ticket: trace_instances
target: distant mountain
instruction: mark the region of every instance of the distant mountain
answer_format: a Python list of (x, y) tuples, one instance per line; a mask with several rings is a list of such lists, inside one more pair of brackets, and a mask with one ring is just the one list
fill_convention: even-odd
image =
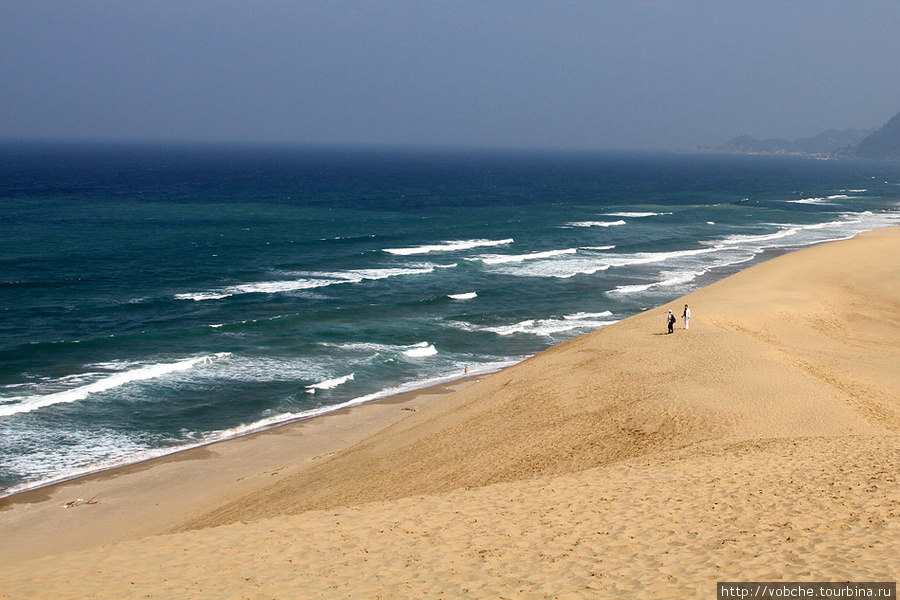
[(852, 129), (844, 130), (831, 129), (814, 136), (793, 141), (777, 138), (759, 140), (747, 135), (738, 136), (715, 149), (719, 152), (749, 154), (786, 154), (809, 155), (829, 155), (843, 148), (856, 146), (872, 132)]
[(883, 160), (900, 160), (900, 112), (893, 117), (881, 128), (861, 140), (852, 151), (853, 155), (860, 158)]
[(842, 130), (831, 129), (812, 137), (797, 140), (795, 144), (801, 152), (809, 154), (829, 154), (846, 147), (856, 145), (873, 131), (869, 130), (856, 130), (852, 129)]

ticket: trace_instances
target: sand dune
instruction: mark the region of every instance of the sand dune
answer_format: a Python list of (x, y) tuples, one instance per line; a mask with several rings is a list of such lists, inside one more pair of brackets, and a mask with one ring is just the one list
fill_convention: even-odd
[[(900, 445), (900, 228), (891, 228), (781, 256), (663, 306), (561, 345), (433, 403), (339, 453), (241, 493), (205, 499), (203, 511), (178, 512), (157, 527), (162, 536), (133, 535), (130, 541), (4, 564), (0, 598), (40, 597), (211, 598), (353, 597), (363, 598), (464, 597), (482, 598), (713, 597), (716, 580), (896, 580), (900, 551)], [(664, 334), (666, 308), (680, 315), (684, 302), (694, 309), (690, 330)]]
[(263, 520), (127, 542), (102, 551), (88, 551), (34, 561), (6, 571), (9, 597), (84, 598), (91, 592), (105, 598), (613, 598), (713, 598), (717, 581), (839, 580), (895, 581), (900, 550), (900, 501), (898, 436), (859, 437), (780, 439), (710, 446), (559, 476)]
[(874, 250), (871, 260), (847, 256), (855, 241), (824, 245), (772, 260), (669, 304), (680, 316), (684, 302), (694, 307), (693, 328), (663, 335), (665, 310), (656, 309), (549, 350), (474, 385), (372, 437), (335, 458), (194, 521), (188, 527), (201, 527), (343, 505), (432, 493), (576, 471), (711, 440), (832, 435), (881, 435), (900, 432), (900, 373), (897, 344), (900, 339), (900, 243), (894, 229), (867, 235)]

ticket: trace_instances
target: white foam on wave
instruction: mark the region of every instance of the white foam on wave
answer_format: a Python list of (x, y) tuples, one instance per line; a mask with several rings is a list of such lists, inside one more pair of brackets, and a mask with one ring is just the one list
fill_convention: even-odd
[(208, 291), (176, 294), (175, 299), (182, 300), (204, 301), (222, 299), (236, 295), (260, 293), (267, 294), (288, 293), (325, 287), (334, 285), (372, 281), (401, 276), (428, 274), (433, 272), (437, 268), (452, 268), (457, 265), (439, 265), (427, 264), (425, 265), (402, 268), (381, 268), (350, 270), (342, 272), (327, 272), (297, 273), (298, 278), (292, 279), (256, 282), (236, 285)]
[(230, 297), (234, 294), (223, 292), (198, 292), (194, 293), (181, 293), (174, 295), (175, 299), (182, 300), (190, 300), (199, 302), (202, 301), (217, 300)]
[(402, 352), (405, 355), (412, 358), (419, 358), (433, 356), (438, 353), (434, 345), (427, 342), (421, 342), (410, 347)]
[(425, 254), (435, 252), (449, 252), (472, 249), (477, 247), (496, 246), (512, 244), (515, 240), (509, 237), (508, 239), (494, 240), (480, 239), (447, 241), (436, 244), (424, 245), (415, 247), (401, 248), (386, 248), (381, 251), (386, 253), (403, 256), (421, 254)]
[(794, 200), (788, 200), (787, 203), (806, 204), (822, 204), (827, 202), (827, 199), (824, 197), (809, 197), (811, 198), (806, 198)]
[(611, 266), (606, 262), (595, 257), (586, 256), (574, 258), (539, 261), (523, 264), (508, 264), (491, 266), (492, 271), (507, 275), (520, 277), (553, 278), (566, 279), (580, 275), (592, 275), (598, 272), (607, 270)]
[[(74, 443), (81, 449), (83, 460), (80, 466), (73, 466), (64, 462), (48, 464), (38, 475), (39, 479), (0, 490), (0, 498), (48, 485), (122, 466), (160, 457), (257, 432), (264, 431), (283, 424), (304, 420), (408, 392), (458, 380), (464, 376), (463, 364), (450, 375), (421, 378), (390, 387), (337, 404), (322, 406), (302, 411), (274, 414), (255, 421), (202, 435), (199, 439), (168, 447), (148, 449), (141, 443), (128, 437), (116, 436), (97, 444), (93, 433), (90, 443)], [(469, 376), (491, 373), (513, 365), (526, 358), (522, 357), (491, 363), (482, 363), (469, 369)], [(33, 464), (29, 463), (15, 469), (19, 471), (35, 473)], [(117, 456), (109, 457), (108, 451), (111, 447), (117, 451)], [(97, 448), (96, 454), (82, 454), (92, 448)]]
[(716, 250), (713, 248), (701, 248), (697, 249), (680, 250), (661, 252), (640, 252), (632, 254), (621, 254), (612, 256), (608, 259), (611, 267), (625, 267), (637, 265), (645, 265), (657, 263), (664, 263), (669, 261), (708, 254)]
[(308, 393), (314, 393), (318, 390), (328, 390), (333, 389), (345, 383), (354, 379), (354, 373), (341, 377), (327, 380), (306, 386)]
[[(710, 240), (701, 242), (709, 248), (700, 250), (659, 253), (658, 257), (635, 255), (630, 261), (634, 264), (659, 262), (655, 258), (675, 259), (677, 270), (665, 271), (658, 274), (659, 279), (644, 283), (618, 286), (607, 294), (634, 294), (669, 290), (673, 287), (685, 286), (714, 269), (732, 267), (738, 264), (750, 261), (768, 249), (798, 247), (850, 238), (860, 232), (894, 224), (900, 217), (898, 213), (885, 213), (877, 214), (867, 211), (860, 213), (847, 213), (840, 220), (809, 224), (770, 224), (778, 230), (761, 234), (738, 234), (722, 239)], [(698, 264), (697, 260), (683, 260), (708, 252), (710, 257)]]
[(721, 247), (727, 245), (757, 245), (763, 242), (770, 242), (776, 240), (781, 240), (796, 234), (802, 229), (798, 226), (785, 227), (772, 233), (751, 235), (737, 234), (724, 239), (702, 242), (716, 247)]
[(684, 272), (671, 275), (659, 281), (644, 284), (626, 285), (618, 286), (606, 293), (613, 295), (620, 294), (633, 294), (651, 291), (656, 289), (688, 284), (707, 272), (708, 269), (691, 272)]
[(564, 227), (576, 227), (580, 228), (620, 226), (628, 224), (623, 220), (619, 220), (615, 221), (583, 221), (566, 223)]
[(87, 399), (91, 395), (117, 388), (134, 382), (160, 378), (170, 374), (189, 370), (195, 367), (228, 357), (230, 353), (225, 352), (186, 359), (171, 363), (163, 363), (144, 366), (109, 375), (87, 384), (63, 391), (48, 394), (7, 398), (0, 407), (0, 417), (26, 413), (59, 404), (76, 402)]
[(789, 203), (806, 204), (827, 204), (834, 200), (845, 199), (851, 198), (851, 196), (844, 194), (837, 194), (821, 197), (812, 197), (795, 200), (788, 200)]
[[(170, 453), (171, 449), (148, 450), (145, 441), (136, 436), (106, 428), (95, 428), (88, 431), (72, 430), (59, 430), (56, 437), (63, 440), (68, 448), (77, 449), (77, 456), (72, 457), (72, 453), (43, 451), (36, 453), (13, 453), (4, 457), (4, 467), (11, 472), (29, 475), (29, 481), (4, 489), (0, 488), (0, 498), (39, 487), (72, 479), (81, 476), (158, 457)], [(11, 429), (5, 433), (19, 439), (11, 440), (13, 448), (28, 444), (31, 433), (28, 429), (21, 430)]]
[(513, 263), (520, 263), (525, 261), (546, 259), (569, 254), (575, 254), (578, 248), (569, 248), (567, 249), (555, 250), (516, 255), (486, 255), (479, 258), (484, 264), (491, 265)]
[(667, 215), (671, 215), (671, 212), (614, 212), (610, 213), (606, 213), (602, 216), (613, 216), (635, 218), (641, 218), (655, 216)]
[(612, 313), (608, 311), (598, 313), (580, 313), (545, 319), (530, 319), (509, 325), (482, 328), (482, 330), (491, 332), (501, 336), (507, 336), (515, 334), (526, 334), (547, 337), (576, 330), (594, 330), (617, 322), (617, 320), (611, 319)]
[(473, 299), (477, 297), (477, 292), (467, 292), (469, 293), (452, 294), (448, 295), (448, 298), (456, 300), (468, 300)]
[(608, 253), (599, 255), (595, 254), (571, 259), (558, 259), (551, 261), (539, 261), (535, 264), (523, 265), (501, 265), (493, 268), (505, 274), (524, 277), (538, 277), (543, 278), (550, 277), (565, 279), (581, 275), (589, 276), (613, 268), (628, 267), (638, 265), (647, 265), (655, 263), (664, 263), (671, 260), (697, 256), (714, 252), (716, 248), (701, 248), (696, 249), (662, 252), (646, 252), (627, 254)]
[(564, 315), (563, 318), (565, 320), (578, 320), (593, 319), (612, 316), (613, 313), (610, 311), (605, 311), (597, 313), (589, 313), (581, 312), (570, 315)]
[[(759, 251), (782, 244), (786, 238), (797, 237), (796, 243), (791, 245), (802, 245), (845, 239), (867, 229), (885, 225), (875, 223), (891, 220), (891, 215), (883, 215), (884, 220), (872, 213), (867, 211), (860, 213), (851, 213), (843, 215), (840, 220), (809, 224), (769, 224), (779, 229), (773, 232), (762, 234), (738, 234), (722, 239), (706, 241), (702, 243), (718, 248), (729, 246), (739, 245)], [(820, 237), (803, 237), (805, 233), (824, 229), (834, 229), (837, 236)], [(865, 225), (861, 228), (851, 227), (854, 225)], [(777, 244), (770, 243), (777, 241)]]
[(415, 358), (431, 356), (439, 353), (431, 342), (425, 341), (408, 345), (394, 345), (371, 342), (349, 342), (339, 343), (321, 342), (321, 346), (335, 349), (353, 355), (364, 358), (380, 357), (390, 359), (399, 358), (403, 356)]
[[(464, 375), (463, 366), (459, 367), (453, 375), (423, 378), (390, 387), (337, 404), (324, 406), (298, 412), (283, 413), (264, 418), (252, 423), (230, 428), (207, 436), (204, 442), (179, 448), (179, 450), (206, 444), (217, 441), (234, 438), (243, 435), (271, 428), (282, 424), (315, 417), (412, 391), (460, 379)], [(522, 356), (518, 359), (514, 359), (492, 363), (482, 364), (469, 370), (469, 376), (495, 372), (519, 362), (526, 357)]]

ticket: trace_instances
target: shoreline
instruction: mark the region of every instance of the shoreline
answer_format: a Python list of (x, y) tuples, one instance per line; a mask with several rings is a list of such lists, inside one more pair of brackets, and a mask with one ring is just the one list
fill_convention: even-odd
[[(375, 396), (372, 400), (351, 399), (329, 407), (320, 412), (306, 416), (301, 415), (272, 423), (263, 424), (266, 418), (247, 426), (237, 426), (232, 429), (245, 429), (237, 433), (219, 436), (228, 430), (214, 432), (214, 439), (186, 444), (167, 449), (157, 448), (139, 452), (150, 456), (123, 460), (118, 463), (78, 469), (71, 474), (29, 483), (16, 484), (0, 492), (0, 511), (5, 505), (5, 501), (18, 495), (36, 492), (44, 488), (60, 485), (84, 478), (167, 458), (179, 453), (195, 451), (205, 447), (234, 440), (328, 415), (345, 409), (383, 401), (394, 396), (426, 390), (432, 387), (440, 387), (466, 377), (466, 375), (430, 378), (433, 383), (424, 382), (424, 387), (395, 392), (390, 388), (362, 397)], [(803, 246), (767, 247), (746, 262), (712, 268), (697, 278), (698, 290), (741, 271), (779, 256), (819, 245), (843, 241), (860, 234), (853, 234), (848, 237), (830, 239)], [(512, 363), (499, 368), (477, 372), (482, 376), (489, 376), (517, 363)], [(629, 319), (653, 308), (643, 308)], [(392, 389), (401, 389), (406, 386), (401, 385)], [(742, 267), (735, 271), (737, 264)], [(551, 346), (540, 351), (550, 350)]]
[[(408, 394), (429, 394), (432, 388), (439, 389), (465, 380), (492, 375), (518, 363), (514, 363), (495, 370), (490, 370), (470, 375), (462, 375), (457, 377), (435, 378), (437, 382), (370, 400), (357, 403), (355, 398), (330, 408), (327, 411), (306, 416), (302, 416), (257, 427), (234, 435), (174, 448), (158, 455), (112, 465), (89, 468), (83, 472), (31, 484), (18, 484), (9, 489), (27, 486), (12, 492), (0, 492), (0, 513), (9, 505), (16, 502), (15, 498), (22, 495), (37, 493), (46, 488), (50, 488), (115, 471), (126, 470), (157, 461), (175, 460), (175, 455), (197, 451), (207, 447), (230, 442), (249, 436), (253, 436), (284, 427), (288, 427), (355, 408), (389, 401), (393, 398), (402, 397)], [(841, 238), (820, 242), (807, 246), (789, 246), (764, 249), (758, 256), (761, 260), (751, 259), (750, 264), (737, 271), (730, 270), (734, 265), (721, 268), (722, 272), (716, 275), (716, 268), (705, 274), (701, 279), (700, 289), (748, 268), (782, 255), (823, 244), (827, 244), (852, 238), (859, 233), (847, 238)], [(625, 318), (631, 318), (657, 307), (652, 307)], [(540, 352), (549, 350), (552, 346)]]
[[(77, 549), (112, 543), (139, 535), (152, 535), (162, 533), (221, 503), (241, 496), (284, 476), (298, 473), (319, 461), (337, 453), (490, 374), (474, 374), (322, 414), (124, 465), (113, 467), (51, 483), (0, 498), (0, 527), (5, 543), (0, 546), (0, 564), (12, 559), (34, 558), (64, 549)], [(127, 497), (128, 507), (143, 507), (143, 523), (136, 525), (123, 518), (122, 501)], [(92, 511), (89, 519), (70, 519), (79, 511)], [(181, 506), (181, 495), (193, 497), (193, 506)], [(200, 486), (190, 482), (194, 478), (204, 478)], [(43, 544), (35, 541), (46, 531)], [(58, 535), (59, 528), (67, 530), (65, 535)]]
[[(381, 403), (402, 402), (401, 398), (411, 395), (438, 393), (444, 388), (455, 385), (460, 382), (487, 376), (503, 369), (498, 369), (465, 375), (434, 378), (431, 383), (403, 391), (389, 392), (384, 395), (368, 400), (353, 399), (330, 407), (325, 407), (314, 414), (303, 415), (251, 428), (236, 434), (189, 445), (177, 446), (167, 450), (159, 449), (161, 454), (105, 466), (89, 467), (84, 471), (62, 476), (58, 478), (22, 484), (18, 484), (0, 493), (0, 512), (7, 505), (7, 501), (20, 495), (39, 491), (45, 488), (52, 487), (118, 470), (131, 468), (157, 461), (173, 460), (173, 455), (200, 450), (206, 447), (229, 442), (306, 422), (361, 407)], [(20, 489), (15, 489), (22, 486), (27, 486)]]
[[(208, 447), (128, 473), (98, 475), (58, 486), (69, 496), (37, 497), (0, 511), (4, 591), (14, 597), (77, 598), (89, 591), (103, 597), (217, 598), (222, 597), (533, 597), (537, 598), (700, 597), (719, 581), (778, 580), (893, 581), (899, 544), (900, 391), (900, 226), (787, 253), (598, 331), (570, 340), (496, 373), (401, 399), (389, 399)], [(663, 314), (683, 303), (692, 306), (691, 328), (666, 335)], [(301, 449), (316, 428), (336, 445), (333, 451)], [(75, 495), (98, 503), (63, 505)]]

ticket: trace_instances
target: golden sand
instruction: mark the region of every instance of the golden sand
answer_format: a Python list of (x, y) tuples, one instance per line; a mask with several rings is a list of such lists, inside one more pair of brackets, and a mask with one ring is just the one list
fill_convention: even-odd
[[(559, 346), (402, 415), (395, 404), (376, 434), (360, 428), (348, 448), (312, 461), (315, 436), (289, 429), (205, 449), (207, 458), (161, 464), (115, 476), (115, 490), (104, 477), (60, 486), (31, 503), (17, 500), (0, 513), (0, 539), (16, 541), (0, 554), (0, 598), (501, 598), (714, 597), (716, 581), (896, 581), (900, 563), (900, 319), (900, 228), (891, 228), (777, 257), (673, 302)], [(680, 313), (685, 302), (692, 307), (691, 330), (665, 334), (665, 311)], [(166, 489), (164, 508), (151, 509), (148, 484)], [(74, 494), (98, 502), (61, 508)], [(50, 520), (65, 543), (48, 543)]]

